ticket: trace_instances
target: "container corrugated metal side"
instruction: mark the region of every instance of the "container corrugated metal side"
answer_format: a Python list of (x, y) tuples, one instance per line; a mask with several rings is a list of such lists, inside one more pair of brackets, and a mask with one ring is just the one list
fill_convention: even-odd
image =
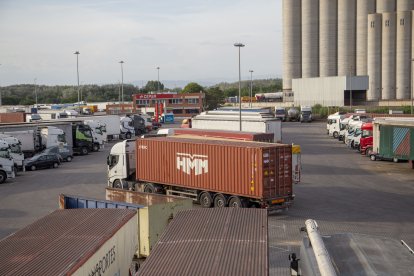
[(259, 209), (219, 208), (216, 209), (201, 209), (184, 211), (180, 212), (169, 225), (150, 255), (140, 268), (137, 275), (229, 275), (269, 275), (268, 230), (267, 211)]
[(223, 140), (208, 140), (165, 137), (138, 139), (136, 145), (137, 162), (136, 179), (141, 182), (150, 182), (214, 192), (235, 195), (263, 200), (269, 200), (282, 197), (292, 197), (292, 149), (291, 145)]
[(25, 113), (21, 112), (13, 112), (11, 113), (0, 113), (0, 123), (16, 123), (25, 122), (25, 117), (26, 119)]
[(250, 141), (268, 142), (270, 143), (274, 142), (274, 137), (273, 133), (261, 133), (249, 132), (231, 131), (215, 130), (193, 129), (188, 128), (186, 129), (175, 129), (174, 131), (175, 135), (186, 134), (209, 137), (225, 138), (241, 140)]
[(136, 234), (137, 230), (137, 213), (133, 210), (109, 209), (77, 209), (75, 210), (57, 210), (19, 231), (0, 241), (0, 255), (2, 259), (0, 263), (0, 275), (116, 275), (127, 275), (137, 246)]
[(392, 126), (386, 125), (382, 125), (380, 132), (380, 147), (379, 154), (387, 158), (395, 158), (403, 160), (409, 160), (410, 156), (411, 148), (411, 136), (412, 128), (406, 127)]

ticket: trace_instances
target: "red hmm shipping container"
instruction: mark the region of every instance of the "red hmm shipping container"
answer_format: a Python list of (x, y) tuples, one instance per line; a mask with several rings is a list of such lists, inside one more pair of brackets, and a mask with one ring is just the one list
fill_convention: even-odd
[(293, 201), (292, 184), (292, 165), (291, 145), (224, 140), (210, 139), (203, 140), (199, 139), (182, 138), (177, 136), (169, 137), (155, 137), (136, 140), (136, 179), (144, 191), (162, 191), (169, 194), (190, 196), (199, 201), (203, 207), (214, 207), (234, 206), (247, 207), (252, 204), (258, 207), (273, 209), (287, 208)]
[(174, 129), (174, 135), (191, 135), (207, 137), (223, 138), (230, 139), (242, 140), (247, 141), (253, 141), (273, 143), (274, 141), (274, 133), (264, 133), (246, 132), (234, 131), (212, 130), (196, 129), (190, 128), (185, 129)]

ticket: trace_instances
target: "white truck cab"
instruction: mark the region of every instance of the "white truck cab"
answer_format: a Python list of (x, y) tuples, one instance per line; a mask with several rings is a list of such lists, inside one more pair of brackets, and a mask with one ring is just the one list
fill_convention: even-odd
[(64, 131), (56, 127), (50, 126), (43, 128), (40, 130), (42, 143), (43, 148), (48, 148), (54, 146), (62, 146), (67, 145), (66, 137)]
[(0, 140), (0, 184), (5, 182), (8, 178), (15, 178), (14, 161), (11, 156), (10, 153), (10, 147), (8, 143), (3, 140)]
[(135, 180), (136, 165), (135, 154), (135, 140), (124, 140), (124, 141), (117, 143), (111, 148), (109, 156), (107, 157), (108, 173), (108, 186), (116, 188), (125, 188), (129, 186), (127, 180)]
[(135, 131), (133, 121), (130, 117), (126, 116), (120, 118), (120, 128), (121, 136), (122, 136), (126, 139), (131, 139), (131, 137), (135, 135)]
[(8, 143), (10, 147), (10, 155), (14, 161), (14, 165), (17, 169), (22, 170), (24, 170), (23, 162), (24, 160), (24, 154), (22, 151), (21, 146), (21, 142), (16, 138), (12, 136), (4, 134), (0, 134), (0, 140), (4, 141)]
[(335, 114), (328, 116), (327, 127), (327, 129), (328, 135), (333, 137), (336, 139), (338, 139), (340, 134), (340, 128), (341, 118), (342, 120), (344, 116), (336, 113), (337, 114)]
[(84, 123), (90, 127), (92, 132), (94, 146), (93, 144), (93, 151), (99, 151), (100, 148), (104, 148), (104, 145), (107, 141), (106, 125), (97, 120), (85, 120)]

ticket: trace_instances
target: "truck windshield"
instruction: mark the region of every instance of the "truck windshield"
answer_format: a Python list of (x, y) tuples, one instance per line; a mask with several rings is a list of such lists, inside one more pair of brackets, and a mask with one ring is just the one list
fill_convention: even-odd
[(95, 127), (95, 132), (100, 135), (104, 135), (103, 134), (101, 130), (101, 128), (97, 127), (96, 129)]
[(311, 114), (311, 111), (303, 111), (302, 113), (305, 115), (307, 115)]
[(22, 153), (21, 148), (19, 144), (15, 144), (10, 146), (12, 154), (13, 153), (20, 153), (18, 154)]
[(9, 148), (0, 148), (0, 158), (10, 158), (10, 153)]
[(88, 129), (84, 129), (80, 131), (87, 137), (90, 138), (92, 138), (92, 135), (90, 130)]
[(284, 115), (285, 114), (285, 110), (276, 110), (276, 114), (279, 115)]
[(341, 123), (340, 124), (340, 130), (345, 130), (346, 129), (346, 125)]
[(363, 130), (362, 133), (362, 137), (364, 138), (368, 137), (373, 136), (373, 131), (371, 130)]
[(66, 138), (65, 134), (59, 134), (57, 138), (58, 138), (58, 142), (66, 143)]
[(355, 136), (359, 136), (361, 133), (361, 129), (356, 129), (354, 135)]
[(106, 127), (107, 126), (101, 126), (101, 131), (103, 132), (107, 132)]

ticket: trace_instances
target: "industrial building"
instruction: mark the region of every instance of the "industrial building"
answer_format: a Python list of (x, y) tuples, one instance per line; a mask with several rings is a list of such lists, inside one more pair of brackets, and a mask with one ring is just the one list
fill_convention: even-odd
[(283, 90), (289, 93), (294, 92), (294, 104), (304, 104), (308, 105), (317, 103), (329, 106), (366, 104), (381, 105), (385, 102), (389, 105), (403, 105), (411, 99), (412, 83), (412, 70), (414, 54), (414, 0), (283, 0)]

